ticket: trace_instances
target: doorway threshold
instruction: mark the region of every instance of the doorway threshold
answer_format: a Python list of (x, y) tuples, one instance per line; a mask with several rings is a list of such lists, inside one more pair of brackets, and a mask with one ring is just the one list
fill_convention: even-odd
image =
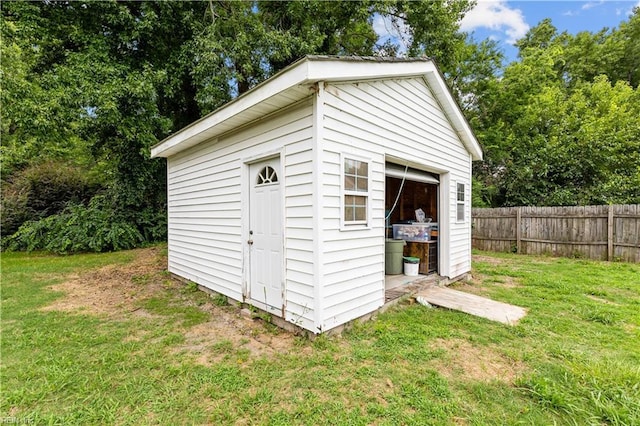
[(414, 294), (422, 290), (438, 284), (441, 278), (439, 275), (434, 273), (429, 275), (408, 276), (400, 274), (401, 275), (385, 275), (385, 304), (398, 300), (404, 296)]

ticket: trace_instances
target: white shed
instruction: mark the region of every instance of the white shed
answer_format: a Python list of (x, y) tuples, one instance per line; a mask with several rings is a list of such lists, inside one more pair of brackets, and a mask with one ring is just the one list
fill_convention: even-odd
[(419, 207), (437, 224), (438, 239), (433, 238), (429, 271), (451, 279), (465, 275), (471, 269), (471, 164), (483, 155), (478, 143), (432, 59), (415, 59), (306, 56), (241, 96), (153, 146), (152, 157), (167, 157), (168, 177), (168, 271), (238, 301), (245, 302), (314, 333), (321, 333), (379, 309), (385, 302), (385, 239), (392, 236), (392, 224), (410, 222)]

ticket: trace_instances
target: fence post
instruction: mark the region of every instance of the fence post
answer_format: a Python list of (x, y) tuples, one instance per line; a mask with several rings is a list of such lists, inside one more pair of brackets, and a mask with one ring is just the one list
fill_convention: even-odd
[(516, 212), (516, 251), (519, 255), (521, 252), (521, 207), (517, 207)]
[(608, 220), (607, 225), (608, 229), (607, 242), (607, 261), (613, 261), (614, 251), (614, 207), (611, 203), (608, 207)]

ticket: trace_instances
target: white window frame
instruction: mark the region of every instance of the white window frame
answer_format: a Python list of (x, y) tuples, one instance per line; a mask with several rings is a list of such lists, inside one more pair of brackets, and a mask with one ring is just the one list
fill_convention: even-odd
[[(356, 155), (341, 153), (340, 162), (340, 218), (341, 230), (368, 229), (370, 228), (371, 218), (371, 167), (372, 163), (371, 159)], [(352, 160), (367, 163), (367, 191), (347, 190), (345, 187), (345, 160)], [(349, 221), (345, 220), (345, 211), (346, 207), (345, 202), (345, 197), (350, 195), (366, 197), (366, 220), (360, 221)]]
[[(456, 188), (456, 220), (457, 223), (465, 223), (467, 215), (466, 214), (466, 201), (467, 197), (466, 192), (467, 188), (467, 184), (463, 182), (456, 182), (455, 188)], [(459, 199), (460, 191), (459, 185), (462, 185), (462, 200)], [(459, 211), (461, 205), (462, 207), (462, 218), (460, 218)]]

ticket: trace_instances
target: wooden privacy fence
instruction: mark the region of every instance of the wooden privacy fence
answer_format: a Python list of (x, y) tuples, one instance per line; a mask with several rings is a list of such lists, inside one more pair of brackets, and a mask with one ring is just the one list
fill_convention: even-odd
[(472, 247), (481, 250), (515, 252), (526, 254), (547, 254), (570, 257), (582, 257), (601, 260), (619, 260), (633, 262), (640, 262), (640, 205), (604, 205), (598, 206), (555, 207), (537, 207), (477, 208), (472, 209)]

